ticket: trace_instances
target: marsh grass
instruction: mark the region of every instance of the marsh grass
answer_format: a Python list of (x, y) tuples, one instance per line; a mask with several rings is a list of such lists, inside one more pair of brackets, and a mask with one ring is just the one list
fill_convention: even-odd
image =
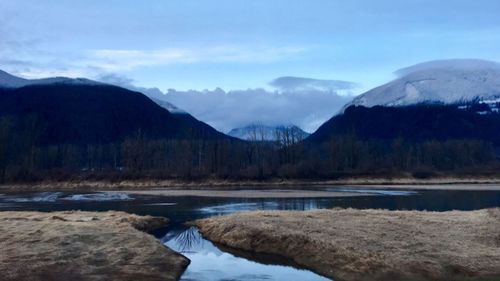
[(277, 254), (292, 259), (297, 263), (336, 280), (477, 280), (500, 280), (500, 209), (491, 209), (475, 211), (460, 211), (440, 212), (334, 209), (301, 212), (289, 211), (262, 211), (243, 213), (200, 220), (196, 222), (202, 234), (214, 242), (231, 247), (260, 253)]
[(166, 224), (167, 220), (163, 218), (133, 215), (121, 212), (89, 212), (68, 211), (47, 213), (37, 212), (0, 212), (0, 281), (27, 280), (33, 281), (58, 280), (69, 280), (73, 281), (86, 280), (177, 280), (189, 262), (186, 258), (165, 247), (154, 237), (144, 232)]

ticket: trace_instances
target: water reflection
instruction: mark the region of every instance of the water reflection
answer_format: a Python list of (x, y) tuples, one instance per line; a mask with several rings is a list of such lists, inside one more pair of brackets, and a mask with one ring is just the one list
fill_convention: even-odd
[(236, 203), (226, 204), (214, 206), (206, 207), (197, 210), (205, 214), (216, 215), (220, 215), (237, 212), (241, 211), (264, 210), (269, 210), (278, 209), (279, 205), (278, 202), (251, 202), (247, 203)]
[(183, 228), (169, 231), (161, 240), (164, 243), (170, 243), (175, 246), (176, 251), (184, 253), (190, 252), (197, 251), (206, 247), (206, 242), (195, 227), (189, 227), (186, 229)]
[(228, 251), (223, 251), (211, 242), (203, 238), (195, 227), (190, 227), (186, 229), (178, 229), (170, 231), (162, 240), (165, 245), (178, 252), (180, 252), (192, 261), (180, 280), (200, 281), (239, 280), (244, 281), (267, 280), (288, 280), (295, 281), (309, 280), (313, 281), (318, 280), (331, 280), (306, 270), (302, 270), (289, 266), (251, 261), (251, 257), (244, 258), (236, 256)]

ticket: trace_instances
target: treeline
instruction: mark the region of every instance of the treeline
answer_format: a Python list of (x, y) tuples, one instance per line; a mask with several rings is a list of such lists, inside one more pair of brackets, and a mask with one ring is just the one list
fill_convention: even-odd
[(343, 175), (355, 174), (368, 175), (392, 175), (396, 176), (409, 173), (417, 177), (429, 177), (439, 173), (450, 174), (457, 172), (464, 174), (484, 173), (495, 171), (497, 167), (496, 152), (491, 143), (479, 140), (448, 140), (444, 141), (430, 140), (418, 142), (398, 138), (394, 140), (382, 140), (378, 139), (362, 140), (354, 136), (344, 136), (334, 138), (327, 142), (323, 143), (318, 147), (306, 149), (305, 159), (301, 161), (302, 165), (297, 165), (295, 177), (305, 174), (314, 175), (319, 178), (333, 178)]
[(275, 142), (251, 141), (245, 142), (229, 138), (223, 139), (198, 139), (194, 138), (172, 139), (153, 139), (139, 132), (119, 142), (100, 144), (75, 144), (41, 145), (36, 141), (40, 130), (25, 124), (26, 130), (11, 130), (12, 122), (3, 117), (0, 121), (0, 180), (4, 182), (38, 180), (48, 179), (55, 180), (69, 180), (78, 178), (111, 179), (132, 179), (143, 178), (200, 180), (210, 178), (239, 180), (244, 179), (263, 180), (273, 178), (306, 179), (330, 179), (344, 176), (363, 175), (399, 175), (410, 173), (418, 177), (432, 176), (434, 172), (450, 173), (458, 171), (476, 172), (495, 171), (497, 166), (495, 147), (489, 142), (478, 140), (429, 140), (416, 142), (400, 138), (390, 140), (370, 139), (361, 139), (353, 135), (341, 135), (320, 143), (305, 142), (294, 132), (280, 131)]

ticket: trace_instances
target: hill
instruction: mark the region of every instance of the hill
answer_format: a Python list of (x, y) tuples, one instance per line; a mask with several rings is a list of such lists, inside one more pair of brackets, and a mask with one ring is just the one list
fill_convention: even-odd
[(220, 133), (204, 123), (192, 118), (185, 118), (177, 116), (164, 109), (142, 94), (114, 86), (99, 84), (52, 83), (48, 84), (34, 84), (18, 88), (0, 88), (0, 117), (10, 118), (15, 132), (24, 132), (36, 130), (39, 134), (37, 138), (39, 143), (44, 145), (68, 143), (75, 144), (84, 144), (118, 142), (139, 132), (149, 138), (157, 139), (162, 138), (225, 138), (224, 134)]
[(473, 103), (469, 107), (462, 105), (421, 104), (402, 107), (390, 107), (376, 106), (369, 108), (362, 106), (349, 106), (343, 114), (335, 116), (323, 124), (319, 129), (305, 140), (309, 142), (325, 142), (336, 136), (345, 135), (353, 135), (362, 140), (374, 139), (385, 140), (392, 140), (400, 138), (414, 142), (433, 140), (445, 141), (452, 139), (473, 139), (489, 141), (500, 146), (500, 114), (492, 112), (485, 114), (480, 114), (474, 110)]

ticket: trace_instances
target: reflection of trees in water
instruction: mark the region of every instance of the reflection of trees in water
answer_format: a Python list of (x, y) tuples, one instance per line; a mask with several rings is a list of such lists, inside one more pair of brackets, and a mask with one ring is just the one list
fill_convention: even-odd
[(196, 227), (191, 227), (186, 230), (181, 232), (180, 232), (173, 237), (173, 239), (178, 247), (178, 251), (183, 252), (187, 252), (196, 247), (202, 245), (203, 241), (203, 239)]

